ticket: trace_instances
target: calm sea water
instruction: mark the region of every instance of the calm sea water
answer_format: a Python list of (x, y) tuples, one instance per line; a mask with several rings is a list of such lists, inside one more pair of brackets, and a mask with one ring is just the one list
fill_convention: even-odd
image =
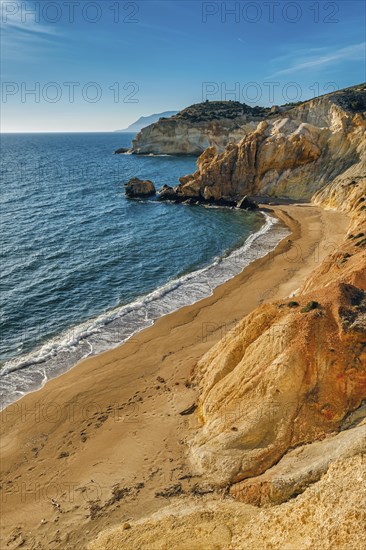
[(4, 405), (41, 386), (49, 379), (65, 371), (82, 358), (115, 346), (162, 315), (210, 294), (213, 288), (234, 275), (257, 256), (270, 250), (284, 235), (284, 230), (258, 214), (219, 208), (194, 207), (160, 203), (153, 200), (137, 201), (124, 198), (124, 184), (133, 176), (152, 179), (158, 188), (164, 184), (176, 185), (180, 176), (194, 171), (196, 159), (189, 157), (112, 155), (117, 147), (129, 147), (133, 134), (32, 134), (2, 135), (1, 198), (1, 269), (1, 339), (0, 400)]

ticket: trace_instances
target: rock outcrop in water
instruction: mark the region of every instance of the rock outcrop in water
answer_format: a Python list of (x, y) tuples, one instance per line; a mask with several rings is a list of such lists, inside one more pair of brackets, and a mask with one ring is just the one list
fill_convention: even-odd
[(141, 180), (138, 178), (132, 178), (125, 186), (125, 192), (126, 196), (130, 198), (145, 197), (153, 196), (156, 192), (154, 184), (149, 180)]
[(258, 209), (258, 205), (255, 201), (251, 199), (246, 195), (239, 201), (238, 201), (237, 205), (236, 205), (238, 209), (253, 210), (254, 210)]
[(225, 200), (237, 200), (244, 195), (265, 195), (309, 200), (314, 193), (359, 162), (365, 156), (366, 104), (366, 86), (364, 84), (311, 100), (279, 114), (273, 113), (255, 125), (252, 131), (243, 131), (240, 143), (230, 143), (222, 153), (214, 146), (207, 148), (197, 160), (197, 171), (193, 174), (180, 178), (180, 184), (175, 189), (178, 198), (191, 198), (214, 201)]
[(155, 154), (190, 155), (199, 156), (207, 147), (214, 146), (219, 150), (223, 150), (228, 144), (237, 142), (245, 135), (252, 132), (260, 120), (266, 115), (270, 113), (270, 109), (258, 107), (253, 108), (235, 101), (218, 101), (216, 102), (207, 102), (191, 106), (183, 110), (176, 115), (168, 118), (163, 118), (141, 130), (132, 143), (131, 152), (135, 154)]

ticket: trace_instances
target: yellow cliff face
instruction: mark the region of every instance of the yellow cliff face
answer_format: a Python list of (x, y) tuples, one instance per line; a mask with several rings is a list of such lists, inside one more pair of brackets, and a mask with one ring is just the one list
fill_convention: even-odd
[(207, 102), (191, 106), (171, 117), (161, 119), (157, 122), (142, 129), (132, 142), (131, 152), (135, 154), (166, 154), (199, 155), (208, 147), (213, 146), (221, 151), (230, 143), (235, 143), (240, 141), (245, 134), (253, 132), (258, 122), (270, 110), (263, 108), (253, 109), (238, 102), (219, 101), (221, 102)]
[(191, 382), (198, 395), (196, 412), (199, 423), (190, 438), (187, 451), (194, 474), (214, 488), (229, 492), (234, 499), (219, 498), (217, 493), (202, 500), (184, 497), (152, 516), (100, 535), (88, 548), (93, 549), (139, 548), (188, 550), (301, 549), (360, 549), (366, 546), (365, 512), (366, 402), (366, 165), (365, 112), (349, 112), (349, 105), (359, 105), (352, 96), (340, 94), (331, 100), (325, 97), (300, 105), (280, 119), (262, 122), (238, 144), (231, 144), (219, 155), (213, 146), (200, 155), (197, 173), (182, 178), (178, 193), (216, 199), (246, 193), (266, 193), (311, 199), (320, 206), (349, 213), (350, 229), (341, 246), (330, 246), (329, 254), (309, 276), (295, 295), (284, 300), (260, 305), (199, 360), (192, 372)]
[(366, 520), (366, 461), (362, 456), (354, 456), (334, 462), (321, 480), (309, 488), (306, 492), (282, 505), (260, 510), (243, 503), (219, 499), (203, 502), (186, 499), (150, 517), (102, 533), (88, 546), (89, 550), (128, 550), (137, 548), (153, 550), (251, 550), (267, 549), (276, 550), (312, 550), (320, 548), (324, 550), (361, 550), (366, 545), (366, 533), (364, 527)]
[(351, 224), (347, 237), (310, 275), (295, 296), (279, 302), (263, 304), (246, 317), (199, 361), (191, 376), (199, 396), (197, 413), (200, 424), (188, 444), (192, 470), (212, 486), (225, 488), (234, 499), (222, 498), (215, 493), (203, 499), (184, 495), (153, 515), (101, 533), (89, 546), (90, 550), (140, 548), (190, 550), (244, 550), (248, 548), (269, 548), (273, 550), (318, 549), (320, 540), (322, 549), (362, 549), (366, 543), (365, 515), (366, 399), (366, 211), (366, 182), (358, 166), (315, 195), (314, 201), (326, 207), (342, 210), (351, 214)]
[[(176, 188), (178, 196), (199, 198), (209, 200), (234, 199), (247, 194), (258, 195), (265, 194), (273, 196), (307, 200), (324, 185), (328, 185), (365, 157), (366, 141), (365, 135), (366, 125), (366, 108), (360, 111), (352, 109), (356, 102), (350, 100), (346, 92), (333, 94), (312, 100), (274, 117), (270, 116), (265, 120), (259, 122), (253, 131), (247, 131), (239, 143), (229, 143), (223, 152), (217, 151), (214, 146), (205, 151), (197, 161), (198, 171), (181, 179), (181, 185)], [(359, 102), (366, 105), (366, 88), (364, 86), (355, 92)], [(358, 171), (359, 177), (363, 173)]]
[[(366, 197), (366, 180), (359, 178), (350, 185), (347, 179), (340, 180), (314, 197), (318, 204), (323, 200), (326, 206), (338, 207), (353, 214), (351, 227), (345, 243), (330, 255), (310, 276), (295, 297), (284, 301), (260, 306), (238, 324), (236, 328), (205, 355), (198, 364), (192, 376), (200, 394), (198, 410), (201, 426), (190, 443), (190, 454), (193, 465), (214, 483), (221, 485), (234, 484), (231, 490), (233, 495), (247, 502), (261, 501), (263, 480), (237, 483), (261, 475), (281, 460), (289, 450), (321, 439), (339, 431), (345, 418), (366, 400), (366, 211), (364, 204)], [(281, 491), (270, 490), (268, 501), (282, 500)]]
[[(315, 440), (338, 429), (345, 416), (360, 405), (366, 394), (366, 342), (365, 338), (366, 296), (366, 260), (359, 257), (359, 269), (363, 271), (362, 289), (335, 280), (326, 290), (315, 290), (297, 297), (298, 307), (289, 307), (290, 301), (262, 306), (240, 323), (236, 330), (207, 354), (199, 364), (195, 375), (200, 387), (200, 401), (199, 410), (202, 426), (192, 442), (191, 455), (193, 463), (213, 481), (222, 485), (261, 474), (275, 463), (292, 447)], [(311, 302), (320, 304), (311, 311)]]
[[(201, 359), (192, 375), (200, 394), (198, 410), (201, 426), (191, 441), (190, 448), (191, 461), (197, 470), (211, 481), (221, 486), (232, 485), (231, 494), (240, 500), (254, 504), (281, 502), (287, 500), (296, 486), (296, 478), (301, 491), (314, 480), (313, 451), (301, 447), (337, 434), (349, 414), (361, 406), (363, 419), (366, 415), (361, 403), (366, 399), (366, 251), (366, 182), (359, 167), (317, 194), (314, 199), (317, 203), (349, 212), (352, 216), (352, 223), (346, 241), (313, 272), (295, 298), (272, 304), (262, 305), (241, 321), (238, 326)], [(291, 458), (287, 453), (300, 445), (301, 453), (311, 453), (299, 468), (297, 456)], [(360, 444), (354, 452), (366, 451), (365, 428), (364, 424)], [(328, 462), (318, 463), (317, 479), (328, 469)], [(292, 483), (283, 482), (284, 472), (292, 471)], [(355, 440), (352, 433), (350, 442), (344, 446), (346, 452)], [(324, 447), (324, 456), (331, 455)]]
[(313, 203), (326, 208), (330, 208), (352, 214), (354, 225), (363, 225), (366, 208), (366, 189), (366, 141), (362, 141), (358, 149), (360, 157), (360, 161), (352, 166), (328, 185), (319, 190), (312, 199)]

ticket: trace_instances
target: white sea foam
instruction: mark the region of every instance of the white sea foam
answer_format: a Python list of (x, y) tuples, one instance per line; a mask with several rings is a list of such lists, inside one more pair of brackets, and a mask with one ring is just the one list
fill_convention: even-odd
[(224, 257), (216, 257), (208, 266), (187, 274), (162, 286), (147, 295), (142, 296), (133, 302), (106, 312), (97, 317), (72, 328), (52, 339), (34, 351), (7, 362), (0, 371), (0, 403), (2, 408), (15, 401), (27, 393), (39, 389), (49, 380), (67, 371), (82, 359), (114, 347), (131, 338), (143, 329), (153, 324), (155, 320), (184, 306), (192, 304), (210, 295), (216, 287), (235, 276), (256, 259), (264, 256), (276, 247), (279, 242), (290, 233), (288, 229), (279, 224), (277, 219), (265, 214), (265, 222), (259, 231), (249, 236), (244, 245)]

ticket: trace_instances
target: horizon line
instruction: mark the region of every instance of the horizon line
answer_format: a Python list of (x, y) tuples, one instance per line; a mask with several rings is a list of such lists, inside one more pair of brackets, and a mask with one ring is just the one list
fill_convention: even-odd
[(77, 134), (82, 133), (139, 133), (135, 131), (133, 131), (129, 132), (117, 130), (99, 130), (91, 131), (83, 130), (75, 131), (71, 130), (69, 131), (66, 130), (62, 131), (4, 131), (0, 131), (0, 135), (13, 134), (53, 134), (68, 133), (66, 134), (73, 133)]

